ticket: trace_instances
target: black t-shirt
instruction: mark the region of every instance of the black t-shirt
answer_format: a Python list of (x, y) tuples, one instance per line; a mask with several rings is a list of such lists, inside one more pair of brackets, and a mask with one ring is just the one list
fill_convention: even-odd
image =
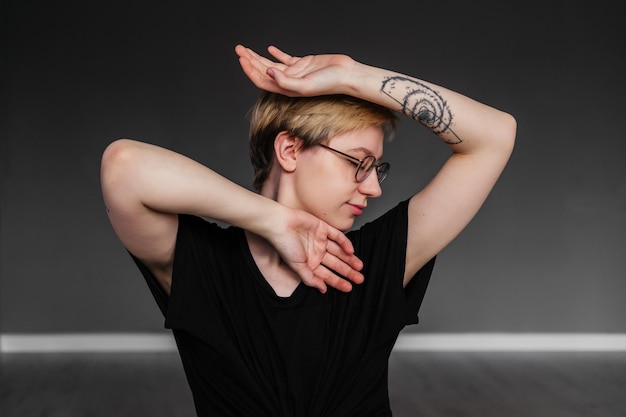
[(403, 202), (376, 220), (348, 233), (357, 255), (364, 261), (365, 283), (354, 286), (349, 294), (329, 288), (326, 295), (301, 283), (290, 297), (279, 297), (260, 273), (249, 250), (243, 230), (233, 227), (224, 228), (197, 217), (180, 215), (171, 290), (169, 299), (145, 267), (137, 261), (166, 319), (165, 326), (173, 331), (199, 416), (276, 417), (391, 416), (387, 387), (388, 359), (399, 332), (405, 325), (417, 322), (417, 314), (434, 265), (434, 258), (417, 273), (407, 288), (403, 287), (407, 232), (407, 202)]

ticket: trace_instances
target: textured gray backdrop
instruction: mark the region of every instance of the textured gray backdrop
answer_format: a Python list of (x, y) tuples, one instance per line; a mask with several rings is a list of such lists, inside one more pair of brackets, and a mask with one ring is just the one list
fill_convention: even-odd
[[(450, 332), (626, 332), (625, 272), (626, 214), (626, 172), (624, 139), (626, 38), (619, 1), (513, 2), (452, 0), (444, 2), (402, 1), (247, 2), (176, 1), (4, 1), (1, 12), (0, 229), (0, 331), (4, 333), (55, 332), (131, 332), (160, 331), (164, 322), (141, 277), (110, 228), (103, 209), (99, 186), (99, 158), (106, 145), (117, 137), (131, 137), (163, 145), (191, 156), (247, 187), (251, 182), (246, 147), (246, 114), (257, 93), (241, 72), (232, 47), (241, 42), (262, 51), (271, 42), (295, 55), (342, 51), (360, 60), (404, 72), (438, 83), (515, 114), (519, 124), (517, 144), (512, 160), (480, 214), (439, 259), (421, 313), (421, 325), (409, 331)], [(419, 189), (447, 156), (447, 148), (421, 128), (404, 119), (398, 136), (385, 150), (393, 168), (382, 197), (367, 214), (369, 219)]]

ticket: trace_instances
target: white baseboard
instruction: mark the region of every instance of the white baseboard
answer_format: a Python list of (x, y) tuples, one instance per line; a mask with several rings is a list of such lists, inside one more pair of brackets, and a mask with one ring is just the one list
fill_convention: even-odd
[(172, 335), (157, 333), (153, 334), (117, 333), (67, 333), (62, 334), (0, 334), (0, 352), (24, 353), (67, 352), (163, 352), (176, 351), (176, 346)]
[[(626, 334), (566, 333), (445, 333), (415, 334), (414, 333), (401, 334), (393, 350), (401, 352), (422, 351), (516, 351), (524, 352), (537, 351), (588, 351), (605, 352), (626, 351)], [(0, 334), (0, 352), (7, 353), (101, 352), (175, 352), (176, 348), (173, 338), (169, 333), (141, 334), (98, 333), (94, 334), (75, 333), (77, 334)]]
[(393, 350), (400, 351), (518, 351), (522, 352), (539, 351), (595, 351), (599, 352), (626, 351), (626, 334), (571, 333), (473, 333), (441, 334), (434, 333), (430, 334), (401, 334)]

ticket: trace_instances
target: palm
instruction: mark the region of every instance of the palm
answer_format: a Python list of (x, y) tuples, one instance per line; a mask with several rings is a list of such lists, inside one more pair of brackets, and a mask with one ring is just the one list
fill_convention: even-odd
[(352, 285), (342, 277), (357, 283), (362, 282), (363, 276), (359, 271), (363, 264), (353, 253), (352, 245), (342, 232), (332, 227), (310, 214), (299, 210), (288, 209), (281, 228), (277, 229), (274, 234), (269, 240), (280, 254), (282, 259), (293, 271), (297, 273), (306, 285), (318, 288), (325, 293), (327, 284), (342, 291), (350, 291)]
[(257, 54), (251, 50), (238, 45), (236, 50), (240, 58), (240, 62), (245, 73), (254, 83), (258, 87), (265, 90), (290, 96), (308, 96), (328, 94), (343, 93), (339, 88), (342, 79), (347, 76), (349, 70), (354, 61), (346, 55), (313, 55), (302, 57), (294, 57), (283, 52), (275, 47), (267, 48), (273, 57), (277, 59), (277, 63)]

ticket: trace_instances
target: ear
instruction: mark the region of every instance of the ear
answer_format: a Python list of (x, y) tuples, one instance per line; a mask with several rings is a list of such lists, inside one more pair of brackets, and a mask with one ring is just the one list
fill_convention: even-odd
[(282, 131), (275, 137), (274, 146), (275, 156), (278, 163), (285, 172), (292, 172), (296, 169), (297, 163), (297, 153), (301, 145), (301, 140), (286, 131)]

